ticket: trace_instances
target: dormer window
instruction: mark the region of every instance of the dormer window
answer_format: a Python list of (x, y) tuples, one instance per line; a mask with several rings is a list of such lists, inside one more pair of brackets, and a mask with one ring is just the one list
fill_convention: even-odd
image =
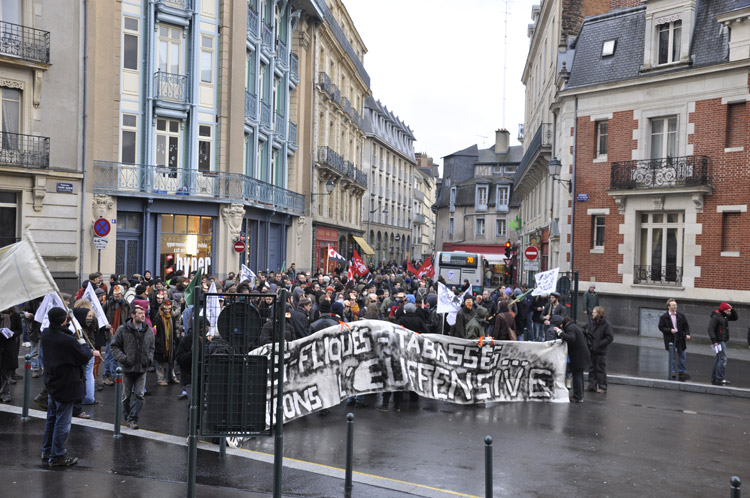
[(602, 48), (602, 52), (601, 57), (609, 57), (614, 55), (616, 46), (616, 39), (608, 40), (603, 42)]
[(670, 22), (663, 23), (658, 25), (658, 65), (680, 62), (681, 35), (682, 21), (678, 19)]
[(475, 208), (478, 211), (487, 211), (488, 201), (489, 185), (479, 185), (476, 187)]

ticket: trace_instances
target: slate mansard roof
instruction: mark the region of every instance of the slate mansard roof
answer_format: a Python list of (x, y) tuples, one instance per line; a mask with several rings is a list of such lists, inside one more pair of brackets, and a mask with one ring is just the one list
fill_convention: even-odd
[[(566, 88), (571, 89), (612, 82), (636, 79), (654, 73), (650, 71), (641, 73), (640, 69), (643, 64), (646, 20), (646, 5), (619, 10), (585, 19), (575, 43), (575, 56)], [(715, 19), (718, 15), (750, 6), (750, 0), (697, 0), (695, 18), (690, 48), (691, 65), (675, 67), (670, 71), (679, 71), (694, 67), (714, 65), (727, 62), (729, 53), (728, 45), (729, 39), (727, 30)], [(606, 40), (616, 40), (615, 52), (613, 56), (601, 57), (602, 45)]]

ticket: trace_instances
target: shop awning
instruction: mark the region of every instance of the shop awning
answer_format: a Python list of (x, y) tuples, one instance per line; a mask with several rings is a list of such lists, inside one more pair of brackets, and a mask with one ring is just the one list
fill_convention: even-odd
[(363, 237), (356, 236), (352, 236), (352, 237), (357, 243), (361, 248), (365, 255), (374, 256), (375, 252)]
[(495, 264), (504, 265), (505, 263), (505, 258), (504, 254), (489, 254), (485, 253), (484, 255), (483, 253), (484, 258), (491, 264)]

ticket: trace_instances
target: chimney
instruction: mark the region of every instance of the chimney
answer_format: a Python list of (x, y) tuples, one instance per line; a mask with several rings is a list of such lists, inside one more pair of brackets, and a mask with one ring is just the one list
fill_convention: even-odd
[(508, 130), (504, 129), (499, 129), (494, 133), (496, 133), (494, 150), (495, 154), (504, 154), (508, 152), (509, 146), (509, 138), (510, 134)]

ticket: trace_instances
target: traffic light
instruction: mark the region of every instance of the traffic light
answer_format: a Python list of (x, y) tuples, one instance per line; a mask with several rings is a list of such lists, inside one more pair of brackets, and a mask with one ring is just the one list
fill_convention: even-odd
[(511, 256), (511, 249), (512, 245), (510, 241), (507, 241), (505, 244), (505, 256), (506, 258), (510, 258)]
[(175, 261), (174, 260), (174, 254), (167, 254), (166, 257), (166, 268), (165, 266), (164, 274), (165, 278), (171, 278), (172, 275), (175, 270), (174, 265)]

